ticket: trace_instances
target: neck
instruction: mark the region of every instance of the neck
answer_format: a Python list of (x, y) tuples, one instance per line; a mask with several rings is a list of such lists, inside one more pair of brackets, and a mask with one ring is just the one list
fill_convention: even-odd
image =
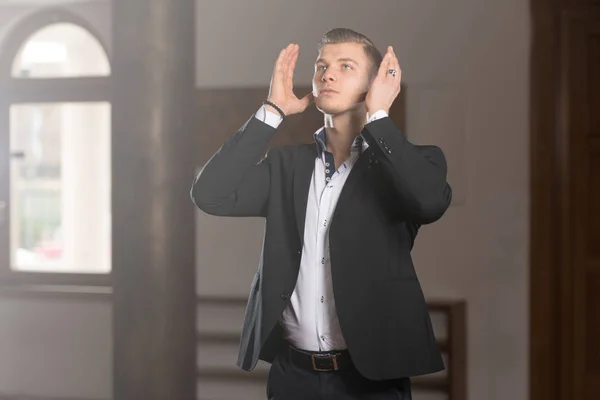
[(350, 156), (351, 150), (351, 146), (354, 140), (361, 132), (366, 122), (366, 110), (363, 104), (355, 109), (349, 110), (343, 113), (333, 115), (325, 114), (324, 119), (325, 127), (327, 138), (327, 146), (329, 151), (334, 155), (336, 162), (345, 160)]

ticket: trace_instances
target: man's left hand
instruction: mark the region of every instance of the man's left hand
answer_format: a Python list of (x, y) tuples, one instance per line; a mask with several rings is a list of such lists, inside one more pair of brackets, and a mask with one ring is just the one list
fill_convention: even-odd
[(389, 114), (390, 107), (400, 92), (401, 88), (401, 72), (398, 60), (393, 50), (392, 46), (388, 46), (387, 52), (384, 57), (380, 65), (378, 72), (371, 85), (365, 100), (367, 111), (371, 116), (379, 110), (383, 110)]

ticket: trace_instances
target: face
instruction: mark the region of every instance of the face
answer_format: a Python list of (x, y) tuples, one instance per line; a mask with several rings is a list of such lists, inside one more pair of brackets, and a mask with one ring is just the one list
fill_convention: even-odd
[(370, 84), (370, 78), (371, 64), (365, 52), (362, 44), (354, 43), (342, 43), (340, 44), (328, 44), (322, 47), (315, 65), (315, 71), (313, 79), (313, 92), (316, 107), (324, 113), (334, 115), (339, 114), (356, 109), (363, 103)]

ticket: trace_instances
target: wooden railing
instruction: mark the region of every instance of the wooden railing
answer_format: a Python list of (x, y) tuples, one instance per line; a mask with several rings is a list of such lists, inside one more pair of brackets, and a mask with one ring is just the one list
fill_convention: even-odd
[[(411, 379), (413, 390), (444, 393), (448, 400), (467, 400), (466, 385), (466, 303), (461, 300), (436, 300), (427, 302), (433, 320), (439, 347), (444, 356), (446, 363), (446, 372)], [(235, 368), (228, 369), (208, 367), (198, 368), (197, 374), (199, 379), (207, 380), (214, 379), (235, 381), (252, 380), (259, 380), (266, 381), (268, 374), (263, 372), (246, 373)], [(236, 333), (198, 332), (198, 340), (200, 345), (221, 344), (239, 344), (240, 335)], [(199, 306), (233, 306), (246, 307), (246, 298), (225, 298), (199, 297)], [(442, 326), (435, 326), (437, 320), (443, 320)]]
[(61, 397), (54, 397), (38, 396), (16, 395), (6, 395), (0, 394), (0, 400), (109, 400), (107, 399), (101, 399), (83, 398)]
[[(467, 338), (466, 327), (467, 319), (465, 302), (461, 300), (429, 300), (428, 305), (439, 347), (445, 358), (446, 368), (445, 372), (422, 377), (416, 377), (412, 379), (412, 384), (415, 391), (437, 392), (446, 395), (447, 400), (467, 400), (467, 373), (466, 369), (467, 349)], [(204, 367), (197, 370), (197, 378), (238, 381), (243, 380), (261, 380), (266, 381), (267, 375), (263, 373), (245, 373), (232, 364), (232, 368), (216, 368)], [(223, 344), (228, 344), (236, 346), (239, 342), (239, 333), (198, 332), (198, 345)], [(74, 291), (56, 293), (48, 290), (38, 290), (33, 292), (35, 296), (46, 297), (65, 296), (75, 299), (99, 299), (111, 301), (111, 291), (103, 292), (81, 293)], [(220, 298), (198, 297), (198, 306), (209, 305), (221, 305), (245, 308), (246, 298)], [(0, 400), (85, 400), (75, 399), (0, 394)], [(12, 289), (0, 291), (0, 297), (7, 296), (31, 296), (33, 291)]]
[(445, 317), (445, 336), (440, 342), (440, 349), (446, 355), (447, 361), (446, 367), (445, 392), (448, 396), (448, 400), (467, 400), (467, 372), (466, 368), (467, 358), (467, 327), (466, 302), (462, 300), (438, 300), (427, 302), (432, 318), (438, 313)]

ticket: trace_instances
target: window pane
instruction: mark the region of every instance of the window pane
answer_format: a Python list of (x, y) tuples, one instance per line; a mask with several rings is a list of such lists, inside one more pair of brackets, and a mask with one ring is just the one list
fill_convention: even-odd
[(47, 103), (12, 105), (10, 113), (11, 188), (11, 264), (13, 269), (24, 271), (100, 273), (110, 272), (111, 213), (110, 208), (110, 103)]
[(21, 48), (13, 64), (12, 77), (28, 78), (75, 77), (88, 76), (105, 76), (110, 75), (110, 68), (107, 56), (99, 41), (86, 30), (79, 26), (68, 23), (57, 23), (41, 29), (31, 36)]

